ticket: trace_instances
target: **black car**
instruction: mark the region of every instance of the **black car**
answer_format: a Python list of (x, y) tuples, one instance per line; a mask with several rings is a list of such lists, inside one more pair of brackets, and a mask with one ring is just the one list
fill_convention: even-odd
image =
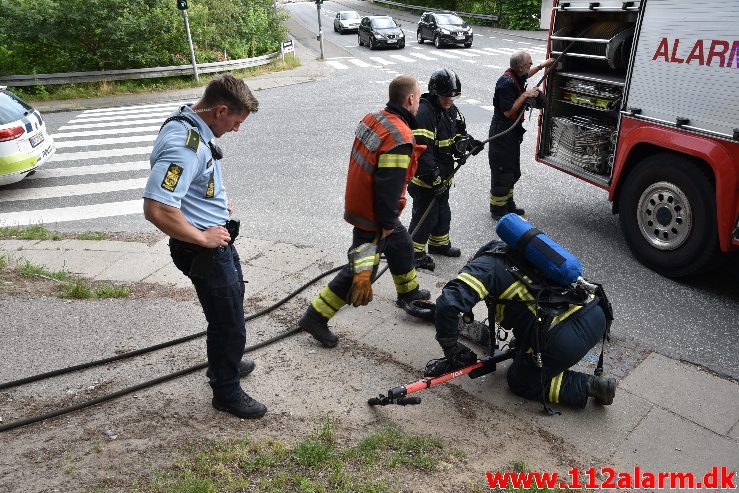
[(372, 51), (380, 46), (390, 47), (396, 47), (400, 49), (404, 48), (405, 44), (405, 36), (398, 23), (391, 16), (367, 16), (362, 19), (358, 31), (358, 44), (361, 46), (366, 43)]
[(472, 47), (473, 37), (473, 33), (471, 27), (465, 23), (466, 22), (452, 12), (434, 13), (424, 13), (418, 23), (417, 36), (418, 43), (421, 44), (426, 40), (432, 40), (437, 49), (447, 45), (463, 44), (467, 48)]

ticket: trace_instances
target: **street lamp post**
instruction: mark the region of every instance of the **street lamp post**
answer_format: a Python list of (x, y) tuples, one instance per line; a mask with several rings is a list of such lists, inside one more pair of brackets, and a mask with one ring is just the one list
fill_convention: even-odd
[(320, 49), (320, 59), (325, 60), (324, 53), (321, 17), (321, 6), (324, 0), (316, 0), (318, 20), (318, 34), (317, 38), (318, 38)]
[(189, 47), (194, 74), (195, 80), (199, 82), (199, 75), (196, 62), (195, 54), (190, 31), (188, 15), (187, 9), (188, 7), (187, 0), (177, 0), (176, 3), (178, 9), (182, 11), (183, 15), (184, 22), (187, 35)]

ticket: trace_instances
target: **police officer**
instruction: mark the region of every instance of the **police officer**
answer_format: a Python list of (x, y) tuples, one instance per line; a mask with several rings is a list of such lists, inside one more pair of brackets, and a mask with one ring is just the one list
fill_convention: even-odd
[(470, 148), (474, 156), (483, 149), (482, 143), (467, 135), (465, 119), (453, 101), (461, 95), (461, 82), (456, 73), (446, 67), (434, 71), (429, 80), (428, 93), (422, 95), (416, 119), (419, 128), (412, 130), (418, 144), (426, 145), (426, 151), (420, 156), (417, 170), (407, 189), (413, 200), (412, 218), (408, 229), (414, 231), (424, 213), (436, 196), (432, 209), (413, 237), (414, 257), (416, 267), (433, 271), (436, 263), (426, 252), (426, 245), (428, 241), (428, 252), (450, 257), (459, 257), (461, 253), (460, 249), (452, 246), (449, 235), (450, 230), (451, 212), (449, 204), (449, 184), (455, 164), (454, 156)]
[[(389, 101), (384, 109), (366, 115), (357, 126), (350, 156), (345, 197), (344, 219), (354, 226), (352, 250), (361, 245), (374, 243), (385, 256), (396, 288), (398, 307), (407, 308), (411, 301), (420, 299), (429, 300), (430, 292), (420, 289), (413, 261), (413, 246), (409, 233), (398, 219), (404, 207), (406, 186), (416, 169), (418, 156), (425, 148), (415, 143), (412, 130), (417, 127), (415, 116), (418, 110), (421, 91), (416, 78), (400, 74), (392, 80), (389, 86)], [(328, 329), (328, 322), (349, 300), (356, 306), (367, 304), (372, 299), (370, 274), (376, 270), (380, 252), (367, 258), (373, 265), (363, 287), (354, 281), (357, 277), (349, 265), (345, 266), (311, 303), (299, 322), (299, 326), (327, 347), (335, 347), (339, 338)], [(369, 289), (368, 293), (356, 293), (360, 289)]]
[(535, 107), (543, 107), (543, 99), (537, 87), (526, 89), (526, 80), (543, 68), (548, 68), (556, 62), (552, 57), (539, 65), (533, 67), (531, 55), (525, 51), (518, 51), (510, 57), (510, 66), (497, 81), (493, 98), (494, 112), (489, 132), (489, 137), (498, 134), (508, 129), (516, 122), (516, 128), (491, 142), (489, 148), (489, 163), (491, 171), (490, 210), (492, 217), (496, 220), (510, 212), (523, 215), (525, 211), (517, 207), (513, 197), (514, 186), (521, 176), (520, 163), (520, 147), (525, 130), (522, 125), (522, 119), (517, 121), (524, 110), (527, 99), (531, 98), (536, 101)]
[(240, 377), (254, 370), (254, 361), (242, 359), (245, 346), (245, 324), (243, 307), (244, 283), (239, 257), (233, 243), (237, 233), (237, 223), (228, 219), (233, 209), (226, 194), (221, 171), (221, 152), (214, 140), (228, 132), (236, 132), (247, 117), (258, 110), (258, 102), (245, 83), (229, 74), (217, 77), (208, 84), (201, 99), (191, 106), (182, 106), (163, 124), (150, 156), (151, 171), (144, 193), (144, 213), (146, 218), (170, 237), (170, 253), (176, 267), (191, 279), (208, 323), (207, 335), (208, 377), (213, 393), (212, 405), (217, 409), (231, 413), (242, 418), (257, 418), (265, 415), (266, 407), (245, 393), (240, 386)]
[[(436, 329), (436, 337), (444, 353), (444, 358), (430, 363), (426, 370), (426, 376), (437, 376), (475, 363), (478, 357), (470, 348), (458, 342), (460, 313), (469, 313), (478, 302), (488, 299), (490, 328), (496, 323), (506, 330), (512, 330), (516, 343), (517, 353), (507, 373), (508, 385), (514, 393), (524, 398), (562, 404), (580, 408), (585, 407), (588, 397), (592, 397), (598, 402), (605, 405), (611, 404), (615, 395), (616, 383), (614, 379), (586, 374), (568, 369), (582, 359), (603, 337), (607, 327), (606, 318), (599, 299), (593, 295), (583, 294), (581, 301), (574, 303), (560, 302), (552, 314), (551, 324), (547, 334), (538, 334), (535, 286), (524, 277), (515, 276), (513, 266), (520, 269), (526, 262), (519, 258), (513, 264), (504, 242), (492, 241), (480, 249), (472, 259), (462, 268), (457, 277), (446, 284), (437, 300), (434, 317)], [(489, 339), (492, 335), (478, 331), (475, 341), (489, 347)], [(537, 346), (541, 351), (543, 370), (538, 367), (535, 358)], [(538, 335), (544, 336), (537, 342)]]

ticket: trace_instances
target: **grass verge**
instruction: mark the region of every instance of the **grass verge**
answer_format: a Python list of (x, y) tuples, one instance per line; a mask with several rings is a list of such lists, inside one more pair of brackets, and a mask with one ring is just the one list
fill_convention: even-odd
[(49, 240), (58, 241), (63, 239), (64, 237), (61, 233), (50, 231), (42, 225), (38, 224), (21, 227), (0, 227), (0, 239), (40, 240)]
[(131, 289), (124, 286), (117, 286), (106, 284), (92, 285), (87, 279), (80, 277), (76, 277), (67, 282), (63, 283), (58, 297), (68, 299), (88, 299), (95, 298), (99, 299), (114, 298), (121, 298), (128, 297), (131, 293)]
[(50, 271), (41, 266), (35, 265), (27, 261), (22, 264), (18, 264), (17, 270), (20, 275), (24, 277), (30, 277), (35, 276), (49, 278), (59, 281), (66, 281), (72, 277), (65, 270), (55, 271)]
[(305, 439), (291, 447), (279, 441), (269, 440), (257, 442), (245, 438), (224, 443), (208, 443), (189, 447), (187, 454), (175, 461), (169, 470), (157, 472), (147, 484), (140, 484), (135, 490), (144, 493), (177, 492), (186, 493), (228, 491), (235, 492), (353, 492), (376, 493), (401, 491), (398, 486), (414, 477), (436, 470), (441, 462), (459, 458), (461, 454), (446, 452), (441, 442), (433, 437), (406, 434), (395, 428), (383, 428), (366, 436), (355, 446), (339, 446), (333, 422), (327, 420)]
[[(31, 103), (45, 101), (100, 97), (127, 94), (133, 94), (199, 87), (203, 87), (218, 74), (201, 74), (199, 83), (189, 76), (117, 81), (105, 81), (90, 83), (70, 84), (46, 86), (40, 85), (29, 87), (15, 87), (11, 88), (15, 94)], [(231, 73), (236, 77), (248, 78), (292, 69), (300, 65), (300, 59), (288, 53), (283, 60), (278, 60), (266, 65), (238, 70)]]

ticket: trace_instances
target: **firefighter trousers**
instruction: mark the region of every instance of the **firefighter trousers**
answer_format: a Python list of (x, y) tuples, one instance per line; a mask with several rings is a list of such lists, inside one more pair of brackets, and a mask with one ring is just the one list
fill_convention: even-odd
[(410, 232), (415, 229), (427, 208), (434, 202), (431, 210), (412, 239), (414, 252), (425, 252), (427, 243), (431, 246), (443, 247), (450, 244), (449, 236), (451, 217), (451, 210), (449, 204), (449, 189), (440, 195), (434, 203), (435, 194), (432, 189), (419, 186), (413, 183), (409, 183), (408, 192), (413, 199), (412, 218), (409, 227)]
[[(384, 254), (386, 259), (399, 297), (413, 295), (419, 288), (419, 284), (414, 266), (412, 241), (408, 232), (404, 226), (398, 222), (392, 234), (379, 242), (380, 253)], [(313, 310), (326, 319), (332, 318), (340, 308), (346, 305), (353, 279), (353, 275), (348, 265), (345, 265), (343, 269), (336, 275), (311, 303), (309, 310)], [(374, 240), (376, 233), (354, 227), (351, 250), (362, 244), (370, 243)]]
[[(491, 207), (505, 208), (513, 199), (513, 190), (516, 183), (521, 178), (520, 159), (520, 145), (522, 141), (522, 129), (514, 129), (507, 134), (490, 142), (488, 151), (489, 163), (491, 171), (491, 183), (489, 201)], [(507, 126), (493, 119), (489, 131), (489, 137), (507, 130)]]
[[(606, 329), (606, 321), (604, 313), (597, 303), (592, 303), (570, 318), (550, 329), (542, 356), (544, 368), (544, 396), (551, 404), (562, 404), (579, 408), (584, 408), (587, 402), (587, 383), (590, 375), (568, 369), (578, 362), (602, 339)], [(541, 370), (535, 365), (530, 355), (521, 350), (514, 359), (507, 373), (507, 379), (510, 389), (516, 394), (527, 399), (540, 400), (542, 396)]]

